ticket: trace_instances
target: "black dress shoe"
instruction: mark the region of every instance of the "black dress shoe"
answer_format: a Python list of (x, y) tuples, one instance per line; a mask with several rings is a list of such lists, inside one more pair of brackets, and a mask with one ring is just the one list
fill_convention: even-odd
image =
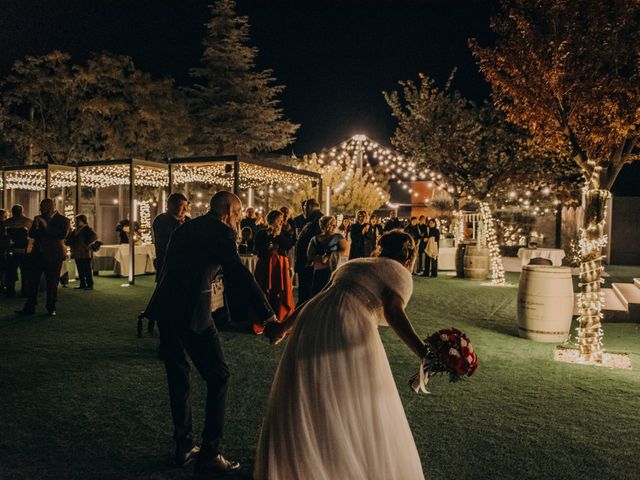
[(24, 309), (20, 310), (16, 310), (15, 312), (18, 316), (22, 317), (34, 315), (35, 313), (35, 311), (33, 310), (29, 310)]
[(85, 286), (76, 286), (78, 287), (74, 287), (74, 289), (84, 289), (87, 287)]
[(200, 446), (193, 446), (189, 451), (176, 450), (174, 459), (176, 466), (180, 467), (184, 467), (197, 457), (200, 452)]
[(206, 458), (200, 455), (197, 459), (194, 468), (194, 473), (198, 475), (223, 475), (236, 472), (241, 468), (239, 462), (231, 461), (224, 458), (222, 454), (216, 455), (218, 456)]

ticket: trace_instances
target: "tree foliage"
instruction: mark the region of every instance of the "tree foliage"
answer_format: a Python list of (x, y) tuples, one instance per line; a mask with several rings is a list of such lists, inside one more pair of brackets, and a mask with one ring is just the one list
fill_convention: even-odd
[[(358, 210), (365, 210), (370, 213), (381, 207), (389, 199), (389, 195), (384, 190), (385, 185), (379, 178), (375, 179), (379, 185), (374, 185), (372, 177), (367, 173), (362, 174), (357, 168), (351, 175), (340, 165), (326, 164), (320, 162), (318, 157), (315, 153), (295, 161), (296, 166), (306, 170), (318, 172), (322, 174), (324, 188), (331, 187), (331, 215), (341, 214), (353, 216)], [(309, 184), (295, 193), (293, 197), (293, 204), (297, 206), (304, 200), (317, 197), (317, 190)], [(382, 198), (379, 189), (382, 191)]]
[(299, 126), (285, 119), (277, 97), (285, 87), (274, 84), (275, 79), (271, 70), (256, 71), (255, 60), (259, 49), (249, 45), (249, 25), (247, 16), (237, 16), (235, 0), (219, 0), (211, 7), (212, 17), (207, 26), (207, 35), (203, 42), (204, 50), (200, 67), (191, 70), (191, 75), (199, 82), (187, 90), (190, 100), (190, 108), (196, 124), (195, 140), (201, 147), (200, 153), (238, 153), (271, 151), (283, 148), (293, 142), (295, 133)]
[(155, 80), (148, 74), (137, 70), (129, 57), (104, 53), (92, 56), (85, 65), (73, 65), (69, 54), (56, 51), (42, 56), (28, 56), (23, 60), (16, 61), (11, 72), (2, 83), (3, 141), (14, 148), (17, 156), (24, 162), (69, 164), (78, 161), (130, 157), (157, 159), (187, 152), (184, 146), (190, 134), (189, 120), (185, 104), (169, 79)]
[(491, 85), (496, 104), (505, 113), (508, 120), (532, 133), (535, 140), (546, 149), (559, 152), (560, 157), (570, 158), (580, 167), (594, 188), (610, 189), (624, 164), (636, 160), (640, 121), (640, 3), (636, 1), (616, 0), (591, 1), (587, 0), (503, 0), (503, 12), (492, 21), (492, 27), (498, 36), (495, 46), (482, 48), (475, 40), (470, 42), (483, 74)]
[(528, 189), (539, 190), (549, 186), (555, 191), (567, 189), (576, 174), (575, 168), (554, 169), (550, 172), (543, 161), (544, 153), (539, 149), (533, 147), (529, 136), (506, 121), (503, 115), (489, 104), (477, 105), (450, 88), (453, 73), (444, 88), (438, 87), (433, 79), (422, 74), (418, 85), (411, 81), (400, 81), (401, 90), (383, 94), (399, 124), (392, 139), (393, 144), (420, 164), (441, 173), (450, 186), (449, 190), (455, 197), (485, 200), (490, 197), (496, 200), (509, 198), (507, 193), (515, 189)]

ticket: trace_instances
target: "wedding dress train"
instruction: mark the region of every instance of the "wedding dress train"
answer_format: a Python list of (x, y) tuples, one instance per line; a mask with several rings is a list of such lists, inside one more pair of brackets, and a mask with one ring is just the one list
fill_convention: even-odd
[(383, 291), (392, 289), (407, 302), (412, 294), (412, 275), (399, 262), (385, 258), (363, 258), (348, 262), (335, 272), (328, 286), (302, 309), (289, 337), (271, 389), (267, 411), (258, 445), (254, 477), (258, 480), (415, 480), (424, 479), (419, 457), (378, 331), (378, 325), (386, 325), (382, 307)]

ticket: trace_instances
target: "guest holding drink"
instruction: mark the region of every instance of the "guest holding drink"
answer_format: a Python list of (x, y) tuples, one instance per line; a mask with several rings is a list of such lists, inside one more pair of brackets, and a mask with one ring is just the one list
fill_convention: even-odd
[(348, 244), (344, 238), (340, 233), (336, 233), (337, 225), (337, 221), (335, 217), (331, 216), (322, 216), (319, 221), (321, 233), (311, 239), (307, 252), (307, 256), (309, 261), (313, 266), (312, 297), (319, 293), (326, 285), (331, 277), (331, 273), (341, 265), (346, 259), (348, 248)]
[(35, 217), (28, 235), (35, 240), (31, 251), (27, 256), (28, 272), (28, 296), (27, 301), (23, 309), (16, 312), (20, 316), (34, 315), (40, 282), (43, 273), (46, 280), (46, 309), (50, 316), (56, 316), (57, 287), (63, 262), (66, 257), (66, 249), (64, 242), (68, 235), (70, 228), (70, 220), (56, 211), (52, 199), (46, 198), (40, 204), (41, 215)]

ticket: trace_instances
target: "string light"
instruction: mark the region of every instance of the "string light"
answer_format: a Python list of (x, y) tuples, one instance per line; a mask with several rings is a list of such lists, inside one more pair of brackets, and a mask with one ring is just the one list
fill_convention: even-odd
[[(42, 191), (46, 190), (46, 166), (41, 169), (34, 169), (12, 170), (7, 171), (5, 175), (7, 189), (15, 189), (31, 191)], [(76, 183), (76, 174), (75, 170), (56, 170), (52, 169), (50, 173), (50, 188), (62, 188), (75, 187)]]
[[(288, 172), (260, 165), (240, 162), (239, 167), (239, 188), (246, 189), (259, 187), (265, 185), (279, 185), (291, 190), (311, 181), (310, 177), (302, 173)], [(233, 188), (233, 164), (217, 163), (215, 164), (179, 164), (175, 166), (173, 173), (173, 181), (175, 185), (187, 183), (202, 183), (222, 186), (228, 188)]]
[(64, 206), (64, 216), (69, 219), (71, 228), (74, 229), (75, 227), (75, 214), (74, 207), (72, 204), (68, 204)]
[[(579, 244), (581, 261), (580, 266), (580, 284), (581, 290), (577, 296), (577, 304), (579, 313), (577, 333), (580, 357), (584, 363), (603, 363), (602, 337), (603, 333), (601, 326), (603, 317), (602, 309), (604, 305), (604, 294), (601, 290), (601, 283), (605, 283), (600, 274), (604, 269), (602, 265), (602, 249), (607, 243), (607, 235), (603, 234), (606, 215), (606, 202), (611, 194), (605, 190), (591, 190), (586, 194), (596, 198), (592, 201), (600, 202), (603, 209), (600, 222), (593, 221), (585, 228), (580, 229), (580, 237)], [(593, 239), (589, 239), (589, 232), (598, 232), (598, 236)]]
[[(109, 165), (87, 166), (80, 168), (80, 177), (81, 185), (93, 188), (103, 188), (130, 184), (130, 166), (124, 165)], [(168, 187), (168, 173), (166, 169), (160, 168), (156, 168), (140, 165), (134, 165), (134, 182), (136, 186), (159, 187)]]
[(143, 242), (146, 243), (152, 243), (151, 226), (151, 218), (150, 201), (140, 201), (138, 203), (140, 219), (140, 225), (139, 232)]
[(481, 213), (484, 227), (483, 236), (489, 249), (492, 278), (492, 284), (497, 285), (506, 285), (504, 268), (495, 230), (494, 222), (488, 202), (480, 202)]

